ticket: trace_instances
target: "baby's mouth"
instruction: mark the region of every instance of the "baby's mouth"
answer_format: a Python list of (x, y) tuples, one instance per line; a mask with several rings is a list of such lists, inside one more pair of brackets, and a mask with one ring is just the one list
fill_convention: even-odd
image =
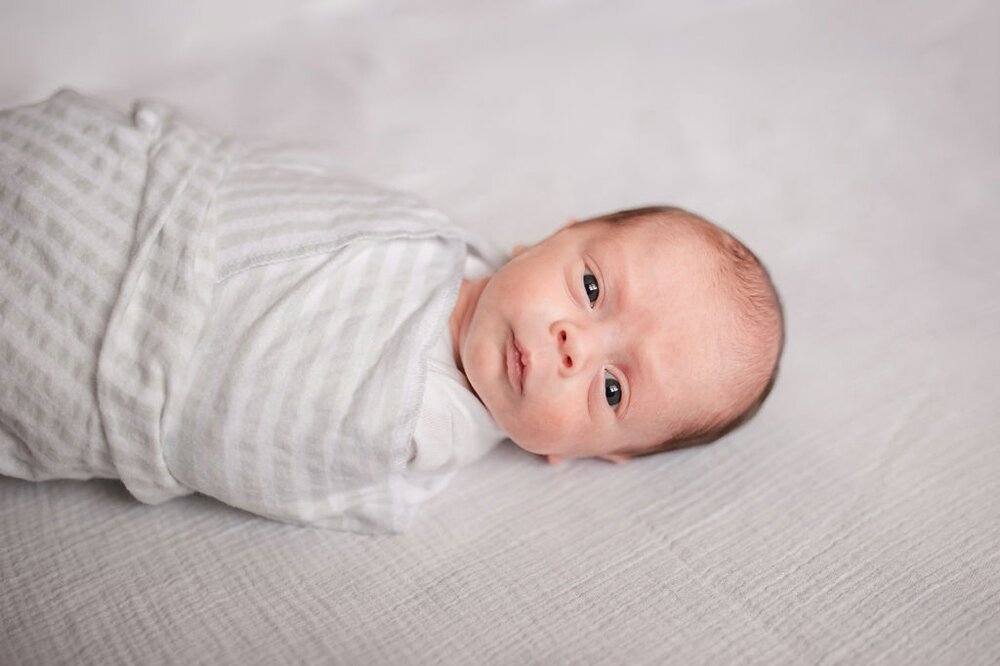
[(524, 356), (516, 341), (512, 330), (506, 346), (506, 367), (509, 380), (512, 386), (519, 394), (523, 394), (524, 390), (524, 381), (526, 373), (526, 365), (524, 361)]

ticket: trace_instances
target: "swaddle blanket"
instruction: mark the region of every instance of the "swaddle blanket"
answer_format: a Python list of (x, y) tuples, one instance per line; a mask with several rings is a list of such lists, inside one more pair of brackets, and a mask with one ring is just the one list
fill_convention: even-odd
[[(471, 249), (496, 267), (504, 257), (413, 197), (371, 187), (338, 175), (317, 156), (230, 141), (187, 125), (163, 104), (139, 101), (127, 115), (67, 90), (42, 103), (0, 113), (0, 373), (0, 473), (28, 479), (118, 477), (135, 497), (151, 504), (196, 491), (274, 519), (365, 532), (402, 531), (422, 499), (441, 488), (442, 478), (407, 471), (412, 435), (421, 400), (427, 353), (454, 306), (466, 253)], [(249, 298), (267, 284), (267, 297)]]

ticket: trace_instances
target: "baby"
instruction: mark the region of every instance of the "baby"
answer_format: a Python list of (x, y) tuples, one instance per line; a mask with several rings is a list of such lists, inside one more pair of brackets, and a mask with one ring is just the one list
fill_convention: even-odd
[(318, 155), (228, 139), (189, 125), (163, 104), (140, 101), (128, 114), (65, 89), (41, 103), (0, 114), (0, 473), (31, 480), (119, 478), (136, 498), (153, 504), (196, 491), (260, 515), (289, 522), (372, 533), (404, 530), (421, 502), (444, 487), (454, 472), (506, 438), (551, 462), (593, 456), (614, 462), (714, 440), (754, 415), (773, 384), (784, 339), (781, 305), (765, 268), (740, 242), (706, 220), (676, 207), (641, 208), (568, 224), (557, 233), (509, 258), (416, 199), (347, 179)]
[(777, 294), (762, 263), (734, 237), (700, 217), (679, 208), (662, 206), (627, 210), (579, 222), (572, 220), (560, 231), (529, 249), (516, 248), (514, 258), (491, 276), (464, 282), (450, 323), (456, 362), (497, 423), (514, 443), (555, 463), (567, 458), (596, 457), (620, 463), (635, 457), (713, 441), (755, 414), (773, 384), (783, 343), (783, 318)]

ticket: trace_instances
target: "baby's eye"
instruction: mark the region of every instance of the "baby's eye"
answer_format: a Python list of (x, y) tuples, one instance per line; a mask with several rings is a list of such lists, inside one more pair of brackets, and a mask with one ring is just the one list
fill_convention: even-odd
[(618, 381), (609, 371), (605, 370), (604, 372), (605, 386), (605, 394), (608, 404), (613, 407), (617, 406), (621, 399), (621, 387)]
[(583, 278), (586, 294), (592, 306), (597, 301), (599, 294), (599, 287), (596, 278), (589, 269), (585, 268)]

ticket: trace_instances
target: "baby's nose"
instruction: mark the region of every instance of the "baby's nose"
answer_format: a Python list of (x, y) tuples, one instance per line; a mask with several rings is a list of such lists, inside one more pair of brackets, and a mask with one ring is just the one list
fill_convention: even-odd
[(557, 325), (554, 331), (560, 358), (560, 364), (562, 372), (574, 372), (580, 369), (585, 364), (588, 345), (586, 343), (585, 336), (581, 330), (567, 322)]
[(568, 351), (568, 345), (566, 345), (568, 335), (565, 330), (559, 330), (559, 337), (562, 361), (562, 366), (568, 369), (573, 368), (573, 361), (572, 356)]

